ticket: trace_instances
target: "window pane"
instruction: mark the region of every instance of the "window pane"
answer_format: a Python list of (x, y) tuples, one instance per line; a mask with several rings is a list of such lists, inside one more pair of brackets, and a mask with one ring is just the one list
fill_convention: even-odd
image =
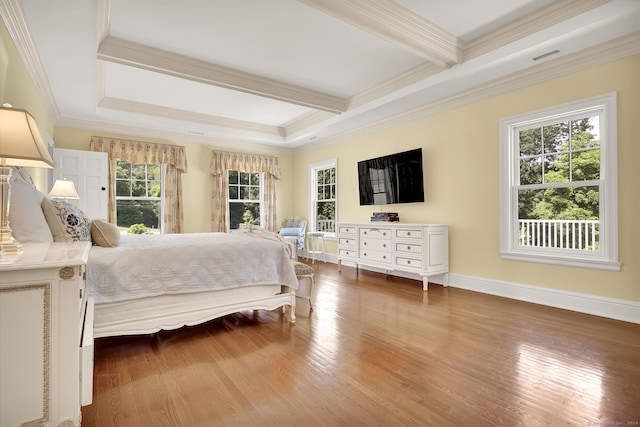
[(260, 203), (251, 202), (246, 202), (244, 203), (229, 203), (230, 229), (238, 229), (241, 223), (260, 225)]
[(229, 184), (238, 184), (239, 180), (238, 175), (239, 173), (236, 171), (229, 170), (228, 173), (228, 178)]
[(570, 182), (570, 169), (568, 161), (569, 157), (566, 153), (561, 155), (547, 156), (545, 158), (545, 171), (544, 182), (547, 183)]
[(538, 128), (531, 129), (525, 130), (519, 132), (519, 148), (520, 156), (528, 156), (537, 155), (541, 154), (541, 130), (542, 129)]
[(148, 196), (151, 197), (160, 197), (161, 195), (161, 183), (159, 182), (155, 182), (155, 181), (149, 183), (149, 192)]
[(600, 150), (596, 150), (582, 151), (583, 152), (572, 153), (572, 181), (596, 180), (600, 179)]
[(160, 179), (160, 172), (161, 170), (160, 165), (147, 165), (147, 169), (148, 179), (151, 180), (159, 181)]
[(519, 222), (519, 245), (524, 246), (549, 247), (566, 249), (597, 250), (599, 246), (599, 188), (595, 186), (583, 186), (579, 187), (555, 188), (536, 190), (518, 190)]
[(131, 174), (132, 174), (132, 178), (137, 179), (146, 179), (146, 165), (142, 164), (143, 165), (132, 165), (132, 169)]
[(542, 167), (540, 157), (534, 157), (532, 158), (525, 158), (520, 160), (520, 185), (538, 184), (542, 184)]
[(125, 197), (129, 197), (130, 196), (131, 188), (131, 182), (129, 181), (117, 180), (116, 183), (116, 197), (121, 196)]
[(128, 163), (117, 162), (116, 173), (116, 178), (130, 179), (131, 175), (131, 165)]
[(256, 173), (250, 175), (250, 184), (253, 185), (259, 185), (260, 183), (260, 174)]
[(151, 228), (160, 229), (160, 201), (140, 200), (117, 200), (117, 225), (120, 227), (125, 227), (127, 228), (134, 224), (144, 224), (146, 227)]
[(562, 122), (552, 125), (544, 126), (542, 131), (544, 152), (548, 154), (568, 150), (569, 132), (568, 134), (569, 122)]
[(248, 185), (249, 183), (249, 177), (247, 173), (240, 172), (239, 175), (239, 183), (242, 185)]
[(572, 122), (572, 150), (576, 150), (588, 148), (600, 148), (599, 131), (599, 116), (594, 116)]
[(237, 186), (230, 186), (229, 189), (229, 199), (236, 200), (239, 198), (239, 187)]
[(135, 197), (147, 197), (146, 188), (146, 182), (144, 181), (138, 180), (134, 180), (132, 183), (132, 196)]

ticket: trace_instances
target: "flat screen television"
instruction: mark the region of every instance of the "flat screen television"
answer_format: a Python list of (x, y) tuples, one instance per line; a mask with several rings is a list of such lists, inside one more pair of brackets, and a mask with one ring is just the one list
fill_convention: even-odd
[(359, 193), (360, 205), (379, 205), (420, 202), (424, 202), (424, 191), (422, 157), (422, 148), (412, 150), (375, 158), (358, 162)]

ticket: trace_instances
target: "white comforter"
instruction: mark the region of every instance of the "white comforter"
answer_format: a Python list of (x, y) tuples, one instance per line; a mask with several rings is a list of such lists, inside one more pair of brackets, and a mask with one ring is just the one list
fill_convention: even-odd
[(152, 235), (123, 235), (117, 248), (92, 247), (87, 267), (89, 296), (95, 297), (95, 303), (106, 303), (169, 294), (189, 293), (246, 286), (269, 284), (281, 284), (295, 289), (298, 285), (290, 255), (290, 248), (275, 238), (270, 238), (263, 233), (247, 232), (207, 233)]

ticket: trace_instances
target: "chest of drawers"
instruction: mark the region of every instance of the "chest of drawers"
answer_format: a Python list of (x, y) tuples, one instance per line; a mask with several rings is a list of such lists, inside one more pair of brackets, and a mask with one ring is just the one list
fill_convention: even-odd
[(368, 266), (383, 269), (389, 274), (396, 272), (403, 272), (416, 274), (422, 277), (424, 291), (428, 290), (428, 277), (433, 275), (444, 274), (444, 284), (446, 285), (449, 265), (448, 260), (448, 226), (441, 224), (405, 224), (385, 222), (370, 222), (366, 223), (337, 223), (338, 251), (338, 267), (344, 261), (360, 266)]

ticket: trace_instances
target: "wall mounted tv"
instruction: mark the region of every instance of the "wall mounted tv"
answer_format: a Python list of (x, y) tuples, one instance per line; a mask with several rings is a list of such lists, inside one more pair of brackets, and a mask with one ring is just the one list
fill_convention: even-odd
[(360, 205), (379, 205), (418, 202), (424, 202), (424, 190), (422, 160), (422, 148), (412, 150), (357, 162), (358, 164), (359, 190)]

